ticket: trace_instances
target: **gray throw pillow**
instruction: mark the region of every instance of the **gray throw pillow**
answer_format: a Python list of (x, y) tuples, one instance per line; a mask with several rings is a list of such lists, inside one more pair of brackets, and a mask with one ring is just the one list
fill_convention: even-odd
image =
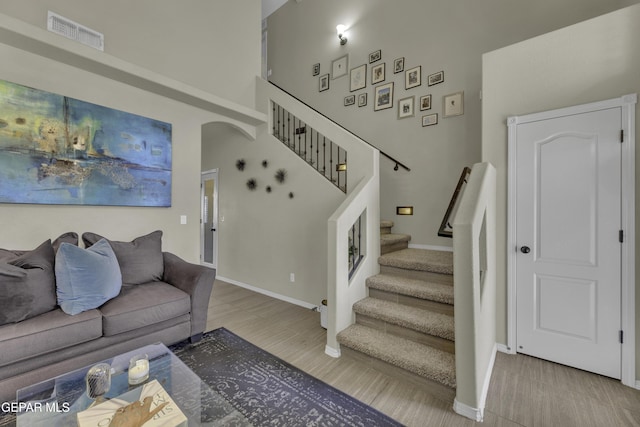
[[(107, 240), (111, 246), (117, 258), (121, 271), (123, 284), (141, 284), (156, 281), (161, 281), (164, 273), (164, 262), (162, 252), (162, 231), (158, 230), (144, 236), (139, 237), (130, 242), (124, 242)], [(87, 232), (82, 235), (82, 239), (86, 247), (89, 247), (105, 237), (93, 233)]]
[[(78, 246), (79, 241), (79, 237), (77, 233), (73, 232), (66, 232), (61, 235), (51, 243), (55, 252), (57, 252), (58, 248), (62, 242), (66, 242)], [(18, 250), (4, 249), (0, 248), (0, 262), (10, 260), (29, 252), (28, 250)]]
[(54, 266), (55, 254), (50, 240), (47, 240), (37, 248), (31, 251), (24, 252), (22, 255), (0, 262), (0, 325), (19, 322), (55, 309), (56, 305), (56, 295)]

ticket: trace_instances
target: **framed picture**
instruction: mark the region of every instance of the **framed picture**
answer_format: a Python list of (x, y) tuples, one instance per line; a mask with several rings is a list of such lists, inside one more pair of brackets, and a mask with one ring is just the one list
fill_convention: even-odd
[(362, 65), (355, 68), (351, 69), (350, 74), (350, 91), (352, 92), (366, 87), (366, 72), (367, 64)]
[(413, 68), (406, 71), (405, 74), (405, 89), (408, 89), (422, 85), (421, 84), (421, 65)]
[(414, 116), (414, 112), (415, 96), (408, 97), (398, 100), (398, 119), (408, 118)]
[(431, 86), (444, 82), (444, 71), (440, 71), (440, 72), (435, 73), (428, 76), (428, 86)]
[(464, 104), (463, 91), (450, 94), (443, 97), (443, 117), (448, 117), (462, 115), (464, 112)]
[(399, 73), (403, 71), (404, 71), (404, 57), (402, 57), (394, 60), (394, 68), (393, 72), (395, 73)]
[(382, 85), (376, 86), (374, 92), (374, 111), (390, 108), (393, 106), (393, 99), (394, 83), (390, 82)]
[(434, 125), (438, 123), (438, 113), (422, 116), (422, 126), (424, 127)]
[(362, 107), (367, 105), (367, 94), (365, 91), (364, 93), (360, 93), (358, 96), (358, 107)]
[(349, 95), (344, 98), (344, 106), (348, 106), (356, 104), (355, 103), (355, 95)]
[(329, 89), (329, 74), (326, 74), (319, 77), (319, 92), (321, 92)]
[(372, 67), (372, 73), (371, 80), (372, 84), (380, 83), (381, 82), (385, 80), (385, 62), (380, 64)]
[(428, 110), (431, 109), (431, 104), (432, 96), (430, 93), (429, 95), (421, 96), (420, 99), (420, 111)]
[(377, 61), (381, 59), (381, 50), (377, 50), (369, 54), (369, 63), (372, 63)]
[(336, 79), (343, 76), (347, 74), (348, 70), (348, 55), (345, 55), (332, 61), (332, 79)]
[(320, 63), (317, 63), (313, 65), (312, 74), (314, 76), (316, 76), (320, 74)]

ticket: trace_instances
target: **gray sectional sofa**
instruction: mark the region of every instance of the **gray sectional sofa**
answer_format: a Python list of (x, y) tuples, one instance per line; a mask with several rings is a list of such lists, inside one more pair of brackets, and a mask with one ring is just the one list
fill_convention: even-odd
[[(128, 242), (107, 241), (120, 269), (114, 273), (123, 282), (117, 286), (117, 297), (107, 296), (106, 301), (90, 301), (97, 296), (89, 294), (90, 305), (85, 305), (75, 293), (75, 289), (85, 292), (101, 285), (102, 275), (95, 284), (89, 279), (80, 280), (73, 274), (87, 274), (84, 267), (70, 269), (71, 279), (71, 294), (60, 295), (61, 281), (68, 281), (60, 267), (63, 263), (78, 262), (74, 257), (63, 259), (65, 252), (80, 253), (80, 263), (85, 255), (98, 259), (104, 255), (91, 252), (91, 247), (104, 238), (93, 233), (86, 233), (82, 235), (86, 249), (79, 249), (77, 233), (67, 233), (52, 242), (48, 240), (32, 251), (20, 251), (0, 249), (0, 402), (15, 399), (17, 389), (64, 373), (148, 344), (159, 342), (169, 345), (186, 339), (199, 340), (205, 328), (209, 301), (216, 270), (187, 262), (176, 256), (161, 249), (161, 232), (157, 231)], [(61, 298), (70, 300), (72, 305), (82, 307), (77, 314), (69, 314), (69, 300), (61, 305)], [(89, 272), (100, 271), (91, 265)]]

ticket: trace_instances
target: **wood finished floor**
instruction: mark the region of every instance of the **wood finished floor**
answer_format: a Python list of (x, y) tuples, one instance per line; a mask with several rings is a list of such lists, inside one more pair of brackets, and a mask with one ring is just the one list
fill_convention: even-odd
[(390, 376), (347, 356), (335, 359), (325, 354), (326, 331), (320, 327), (319, 313), (220, 281), (216, 281), (209, 306), (207, 330), (224, 327), (256, 345), (408, 426), (563, 426), (592, 426), (597, 427), (640, 426), (640, 391), (622, 385), (619, 381), (522, 355), (497, 354), (485, 411), (484, 423), (480, 424), (456, 414), (452, 409), (453, 401), (449, 398), (428, 393), (422, 389)]

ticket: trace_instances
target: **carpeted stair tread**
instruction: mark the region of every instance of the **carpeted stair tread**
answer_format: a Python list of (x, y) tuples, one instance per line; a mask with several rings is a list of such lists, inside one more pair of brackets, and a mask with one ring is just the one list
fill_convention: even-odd
[(394, 222), (391, 220), (381, 220), (380, 223), (380, 228), (391, 228), (394, 226)]
[(453, 252), (412, 248), (408, 248), (388, 253), (380, 256), (378, 261), (381, 266), (385, 266), (405, 269), (410, 270), (424, 271), (442, 274), (453, 274)]
[(455, 369), (455, 355), (402, 338), (397, 337), (365, 326), (356, 324), (350, 326), (338, 334), (338, 341), (344, 346), (384, 361), (431, 380), (452, 388), (456, 388)]
[(368, 287), (379, 290), (437, 302), (454, 305), (454, 289), (451, 285), (429, 282), (417, 279), (411, 279), (393, 275), (381, 274), (367, 278), (366, 283)]
[(419, 308), (400, 304), (389, 301), (369, 297), (355, 303), (353, 308), (356, 313), (419, 332), (453, 341), (455, 337), (454, 318), (448, 315), (434, 312)]
[(392, 233), (388, 234), (384, 234), (380, 236), (380, 242), (381, 246), (392, 245), (398, 243), (403, 243), (407, 242), (407, 243), (411, 240), (411, 236), (406, 234), (399, 234)]

